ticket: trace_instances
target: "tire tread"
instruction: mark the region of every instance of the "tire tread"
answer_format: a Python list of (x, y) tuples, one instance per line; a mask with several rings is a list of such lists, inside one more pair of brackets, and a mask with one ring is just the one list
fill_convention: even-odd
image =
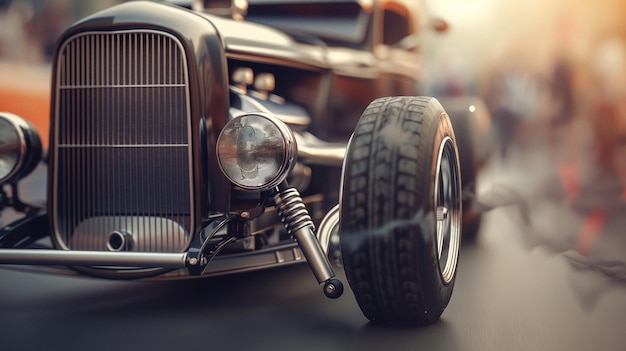
[[(369, 320), (387, 323), (430, 324), (443, 312), (423, 313), (430, 310), (422, 294), (420, 273), (416, 266), (418, 249), (423, 244), (420, 240), (421, 233), (401, 225), (393, 230), (392, 235), (381, 235), (367, 228), (380, 228), (395, 220), (412, 221), (422, 204), (415, 203), (429, 194), (427, 183), (430, 179), (431, 159), (417, 156), (432, 153), (432, 144), (423, 139), (425, 135), (434, 134), (439, 122), (439, 118), (424, 118), (425, 110), (430, 107), (431, 97), (389, 97), (375, 100), (364, 112), (354, 133), (348, 166), (344, 181), (344, 196), (350, 199), (342, 217), (347, 219), (340, 238), (351, 243), (342, 246), (348, 279), (363, 312)], [(402, 132), (399, 139), (391, 142), (380, 136), (386, 127), (391, 129), (395, 123)], [(367, 245), (353, 246), (362, 231), (367, 232)], [(367, 206), (370, 201), (375, 201), (375, 206)]]

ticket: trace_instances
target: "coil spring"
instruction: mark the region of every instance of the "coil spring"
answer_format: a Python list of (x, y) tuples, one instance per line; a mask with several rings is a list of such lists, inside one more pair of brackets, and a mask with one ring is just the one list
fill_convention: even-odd
[(274, 196), (277, 212), (288, 233), (291, 234), (305, 227), (310, 226), (313, 231), (314, 229), (314, 225), (308, 211), (305, 206), (299, 193), (295, 188), (289, 188), (278, 193)]

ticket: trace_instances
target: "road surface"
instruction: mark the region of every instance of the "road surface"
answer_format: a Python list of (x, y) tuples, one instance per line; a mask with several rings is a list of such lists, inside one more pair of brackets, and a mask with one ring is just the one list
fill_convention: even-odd
[[(623, 260), (626, 246), (619, 238), (624, 237), (619, 215), (610, 212), (589, 252), (584, 256), (577, 253), (576, 248), (590, 211), (574, 206), (563, 197), (552, 160), (543, 153), (530, 151), (503, 162), (495, 159), (482, 175), (478, 195), (484, 213), (482, 230), (477, 242), (463, 244), (454, 294), (440, 321), (427, 327), (415, 328), (382, 327), (369, 323), (362, 315), (349, 289), (339, 300), (327, 300), (306, 265), (199, 280), (163, 282), (115, 281), (53, 276), (23, 272), (8, 267), (0, 268), (0, 350), (121, 350), (133, 348), (144, 350), (456, 350), (623, 350), (626, 344), (626, 281)], [(31, 180), (26, 187), (31, 191), (41, 190), (42, 180)], [(337, 275), (346, 281), (340, 269)]]

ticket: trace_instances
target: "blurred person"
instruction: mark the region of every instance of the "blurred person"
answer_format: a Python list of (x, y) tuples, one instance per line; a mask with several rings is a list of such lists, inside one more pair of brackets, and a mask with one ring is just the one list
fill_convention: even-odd
[(58, 38), (69, 25), (71, 24), (72, 4), (69, 0), (51, 0), (45, 2), (38, 16), (39, 30), (39, 35), (44, 55), (49, 62), (53, 57), (56, 42)]
[(575, 96), (576, 86), (577, 65), (574, 52), (580, 44), (582, 37), (580, 19), (571, 12), (566, 10), (561, 13), (555, 22), (554, 32), (556, 41), (554, 47), (556, 53), (554, 62), (551, 68), (550, 97), (548, 119), (548, 141), (553, 147), (556, 142), (561, 131), (569, 129), (575, 117), (577, 111), (575, 104), (576, 100)]
[(478, 95), (477, 81), (473, 67), (469, 59), (451, 54), (446, 54), (437, 59), (437, 65), (431, 69), (432, 78), (429, 86), (426, 87), (427, 93), (437, 97), (452, 97), (471, 96)]
[(591, 84), (596, 88), (592, 91), (591, 102), (591, 116), (594, 136), (595, 158), (598, 166), (602, 167), (620, 176), (626, 186), (626, 164), (624, 164), (626, 141), (626, 39), (617, 37), (610, 37), (599, 42), (599, 44), (591, 63)]
[(569, 134), (569, 146), (565, 156), (564, 161), (577, 168), (573, 176), (577, 177), (578, 187), (584, 184), (592, 185), (593, 174), (600, 174), (606, 179), (619, 180), (620, 186), (626, 189), (626, 41), (623, 37), (610, 36), (597, 41), (588, 58), (581, 69), (576, 73), (575, 96), (579, 101), (576, 106), (577, 113), (582, 117), (577, 123), (577, 131)]
[(550, 100), (548, 128), (548, 143), (553, 146), (557, 141), (559, 132), (564, 129), (570, 126), (576, 114), (574, 92), (574, 81), (575, 69), (573, 64), (570, 59), (563, 57), (559, 57), (556, 61), (552, 69), (550, 85)]
[(621, 219), (626, 208), (626, 41), (624, 37), (612, 35), (596, 41), (583, 68), (577, 73), (576, 98), (582, 100), (578, 106), (581, 118), (576, 123), (578, 129), (576, 134), (570, 133), (569, 147), (566, 156), (559, 166), (559, 171), (564, 187), (569, 205), (585, 217), (577, 243), (576, 252), (584, 256), (591, 255), (602, 257), (609, 256), (608, 252), (624, 248), (620, 241), (621, 229), (615, 234), (615, 223)]
[(25, 1), (13, 0), (2, 0), (0, 3), (0, 58), (15, 60), (30, 60), (36, 52), (35, 47), (31, 40), (30, 25), (32, 24), (34, 13), (34, 9), (31, 3)]
[(532, 69), (528, 68), (520, 61), (506, 60), (500, 67), (495, 69), (492, 76), (489, 80), (485, 98), (487, 105), (491, 112), (496, 130), (496, 135), (500, 145), (500, 152), (503, 159), (507, 157), (512, 146), (518, 145), (520, 134), (520, 129), (540, 112), (542, 101), (542, 81)]

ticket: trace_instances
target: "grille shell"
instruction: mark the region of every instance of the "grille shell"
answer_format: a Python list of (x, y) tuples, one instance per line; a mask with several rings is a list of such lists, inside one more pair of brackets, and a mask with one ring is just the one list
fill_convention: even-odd
[(132, 251), (181, 252), (189, 245), (194, 218), (192, 138), (189, 79), (185, 51), (177, 38), (167, 33), (151, 30), (120, 30), (80, 33), (67, 39), (58, 50), (55, 89), (56, 94), (51, 151), (54, 155), (52, 193), (52, 218), (56, 242), (64, 249), (106, 250), (108, 237), (114, 231), (123, 231), (132, 237)]

